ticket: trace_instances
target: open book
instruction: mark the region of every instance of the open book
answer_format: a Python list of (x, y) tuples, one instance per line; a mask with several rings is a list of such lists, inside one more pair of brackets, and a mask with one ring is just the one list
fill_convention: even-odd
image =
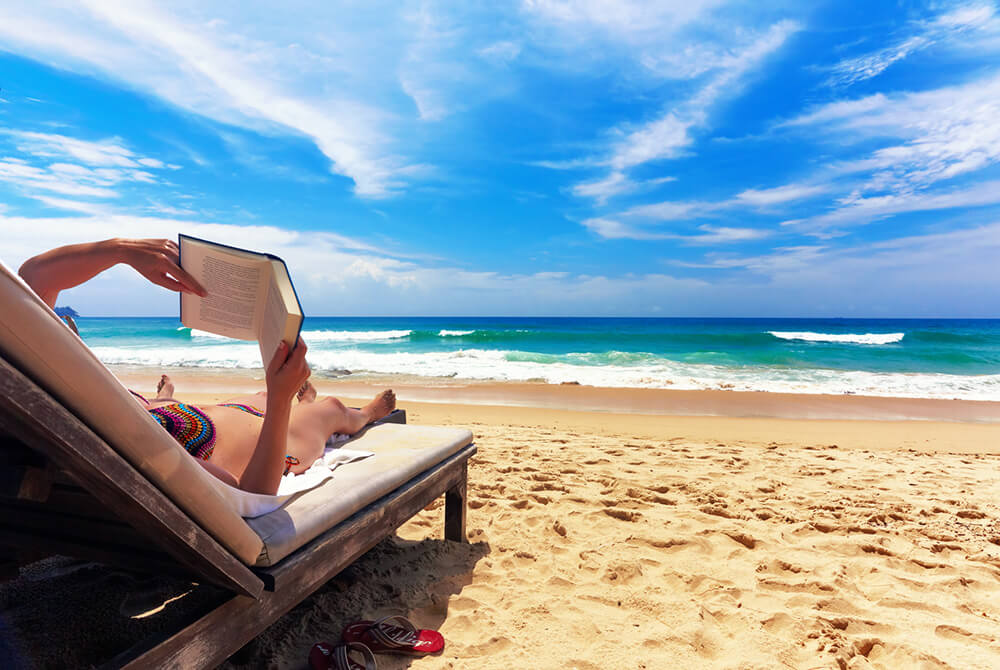
[(293, 348), (299, 336), (303, 319), (302, 309), (284, 261), (276, 256), (223, 245), (182, 234), (179, 238), (180, 266), (201, 283), (208, 293), (206, 298), (181, 292), (180, 306), (181, 322), (188, 327), (238, 339), (258, 341), (264, 367), (268, 365), (282, 339)]

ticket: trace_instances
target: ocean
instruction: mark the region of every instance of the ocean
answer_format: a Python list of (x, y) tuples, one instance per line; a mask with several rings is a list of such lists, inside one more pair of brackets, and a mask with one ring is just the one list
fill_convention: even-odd
[[(402, 375), (409, 377), (581, 384), (594, 386), (757, 391), (1000, 400), (1000, 320), (758, 319), (620, 318), (378, 318), (308, 317), (302, 329), (314, 373), (327, 376)], [(77, 320), (82, 337), (104, 363), (158, 367), (261, 368), (257, 343), (232, 340), (184, 328), (176, 318), (81, 318)]]

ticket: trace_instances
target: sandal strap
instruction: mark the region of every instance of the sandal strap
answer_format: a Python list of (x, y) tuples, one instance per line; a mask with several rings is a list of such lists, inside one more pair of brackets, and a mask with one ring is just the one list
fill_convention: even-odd
[[(386, 647), (395, 648), (412, 648), (418, 639), (418, 630), (409, 620), (402, 616), (397, 615), (382, 618), (374, 622), (368, 630), (376, 642)], [(398, 634), (401, 628), (403, 635)], [(390, 626), (396, 629), (391, 631)]]
[(377, 670), (376, 660), (371, 650), (363, 643), (352, 642), (336, 646), (333, 650), (331, 658), (335, 670), (351, 670), (355, 667), (350, 657), (350, 652), (353, 651), (360, 653), (364, 661), (364, 666), (365, 670)]

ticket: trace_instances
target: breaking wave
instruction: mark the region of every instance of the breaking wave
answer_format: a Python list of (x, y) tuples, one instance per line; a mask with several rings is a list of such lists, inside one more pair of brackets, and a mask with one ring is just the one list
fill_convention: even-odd
[(808, 332), (793, 332), (769, 331), (769, 335), (785, 340), (795, 340), (813, 342), (842, 343), (853, 344), (880, 345), (896, 343), (903, 340), (905, 333), (893, 333), (835, 334)]

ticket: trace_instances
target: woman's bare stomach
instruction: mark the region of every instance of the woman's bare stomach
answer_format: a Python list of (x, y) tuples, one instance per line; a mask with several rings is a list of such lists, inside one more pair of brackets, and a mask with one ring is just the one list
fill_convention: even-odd
[(252, 414), (232, 408), (209, 405), (197, 407), (214, 423), (216, 434), (216, 444), (209, 461), (237, 477), (241, 478), (255, 450), (263, 423), (263, 419)]

